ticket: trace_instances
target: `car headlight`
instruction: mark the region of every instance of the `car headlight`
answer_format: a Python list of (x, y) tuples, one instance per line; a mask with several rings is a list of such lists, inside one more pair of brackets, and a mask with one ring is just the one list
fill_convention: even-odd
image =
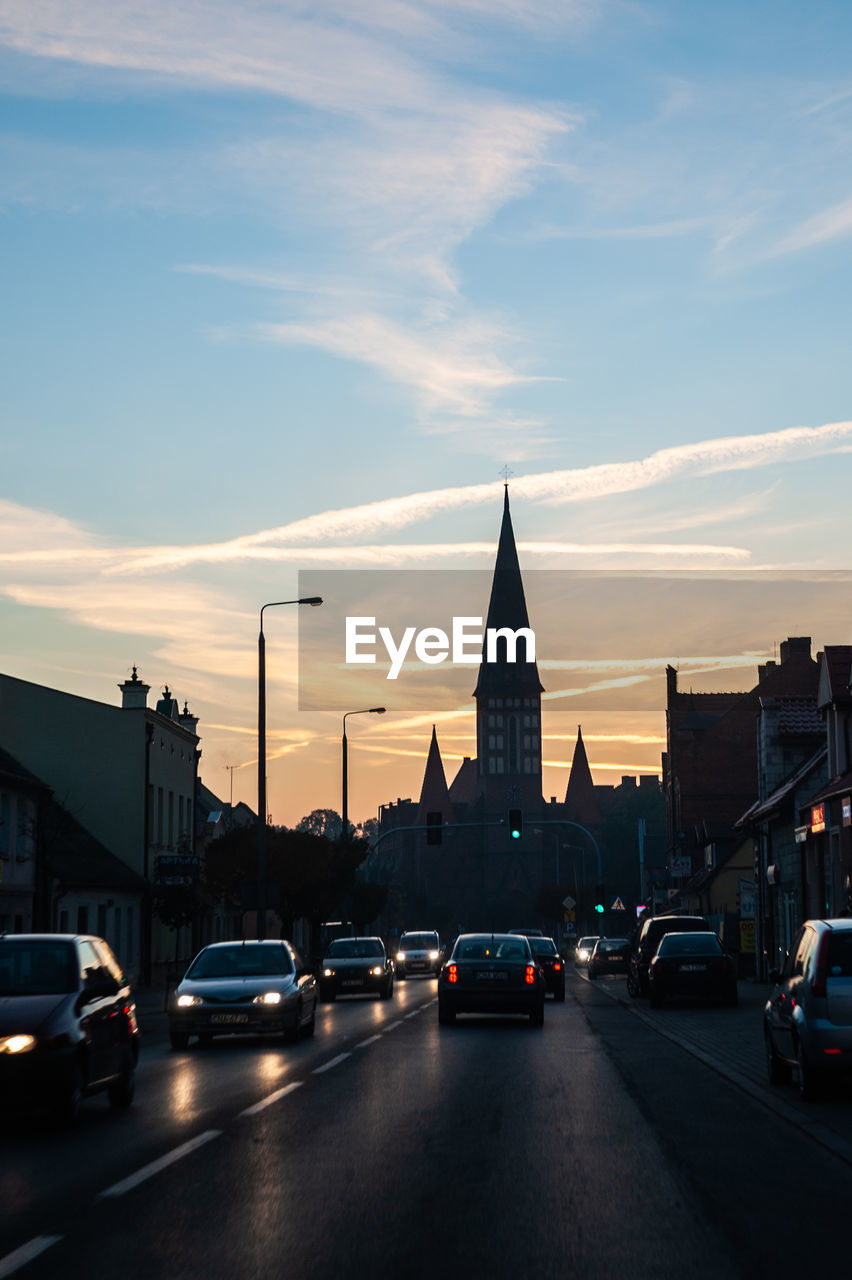
[(182, 994), (177, 997), (177, 1008), (186, 1008), (203, 1004), (203, 999), (199, 996), (188, 994)]
[(406, 958), (406, 953), (403, 951), (399, 951), (396, 956), (396, 961), (404, 962)]
[(35, 1048), (37, 1042), (34, 1036), (27, 1034), (14, 1034), (3, 1037), (0, 1037), (0, 1053), (11, 1054), (25, 1053), (30, 1051)]
[(376, 964), (371, 970), (371, 974), (374, 976), (379, 976), (383, 974), (384, 970), (382, 966)]
[(323, 976), (327, 978), (335, 976), (335, 970), (329, 967), (323, 968)]
[(433, 961), (439, 959), (439, 952), (436, 950), (429, 952), (429, 959)]
[(276, 991), (271, 991), (255, 996), (253, 1000), (253, 1004), (278, 1005), (281, 1001), (281, 994)]

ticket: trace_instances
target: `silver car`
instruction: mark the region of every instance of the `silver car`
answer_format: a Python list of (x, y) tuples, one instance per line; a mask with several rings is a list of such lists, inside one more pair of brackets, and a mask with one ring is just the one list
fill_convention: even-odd
[(776, 985), (764, 1011), (764, 1035), (769, 1079), (772, 1084), (787, 1082), (795, 1075), (802, 1098), (816, 1097), (828, 1075), (852, 1065), (852, 919), (808, 920), (802, 927), (781, 971), (770, 971), (770, 980)]
[(283, 1033), (289, 1040), (314, 1034), (318, 992), (316, 979), (292, 945), (284, 940), (213, 943), (199, 952), (170, 998), (168, 1011), (171, 1046), (176, 1049), (185, 1049), (192, 1035), (197, 1035), (203, 1044), (215, 1036), (251, 1033), (258, 1034)]

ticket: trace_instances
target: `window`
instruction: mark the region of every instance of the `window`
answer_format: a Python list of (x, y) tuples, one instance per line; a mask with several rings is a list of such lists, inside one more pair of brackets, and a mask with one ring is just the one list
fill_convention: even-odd
[(101, 937), (105, 937), (107, 929), (107, 909), (105, 904), (99, 904), (97, 907), (97, 934)]
[(77, 909), (77, 932), (81, 934), (88, 933), (88, 909), (87, 905), (80, 905)]

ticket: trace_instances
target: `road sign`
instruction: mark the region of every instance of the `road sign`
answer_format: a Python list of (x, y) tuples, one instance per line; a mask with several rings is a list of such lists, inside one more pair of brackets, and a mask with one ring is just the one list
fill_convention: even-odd
[(626, 909), (625, 905), (620, 896), (616, 896), (611, 903), (610, 910), (619, 911), (625, 911)]
[(576, 901), (572, 896), (567, 896), (563, 899), (562, 904), (565, 909), (569, 911), (573, 909), (576, 905)]

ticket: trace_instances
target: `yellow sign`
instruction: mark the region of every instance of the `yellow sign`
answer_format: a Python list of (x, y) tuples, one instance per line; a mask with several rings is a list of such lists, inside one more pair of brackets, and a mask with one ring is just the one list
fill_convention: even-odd
[(755, 919), (741, 919), (739, 924), (740, 934), (740, 950), (741, 954), (755, 954), (756, 949), (755, 940)]

